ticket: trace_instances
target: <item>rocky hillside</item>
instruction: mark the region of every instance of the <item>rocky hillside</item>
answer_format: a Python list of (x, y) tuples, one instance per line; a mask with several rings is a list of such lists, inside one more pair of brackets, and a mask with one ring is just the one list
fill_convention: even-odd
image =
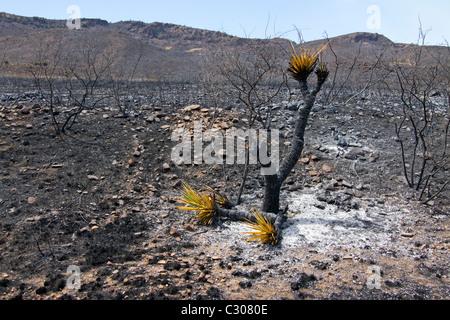
[[(26, 74), (25, 70), (27, 65), (35, 63), (39, 50), (43, 51), (43, 43), (48, 43), (47, 52), (56, 52), (58, 43), (70, 41), (76, 47), (83, 46), (87, 38), (101, 39), (104, 49), (114, 52), (119, 58), (119, 64), (133, 63), (137, 56), (142, 56), (139, 71), (139, 78), (166, 80), (195, 79), (200, 76), (202, 63), (206, 54), (225, 46), (241, 50), (250, 45), (277, 42), (276, 48), (284, 47), (289, 49), (290, 43), (285, 39), (250, 39), (235, 37), (221, 32), (204, 30), (160, 22), (146, 23), (138, 21), (124, 21), (112, 23), (99, 19), (82, 19), (82, 30), (68, 30), (65, 20), (53, 20), (36, 17), (24, 17), (0, 12), (0, 74)], [(334, 53), (350, 65), (356, 56), (359, 63), (354, 66), (364, 72), (377, 58), (382, 51), (390, 59), (410, 63), (413, 56), (414, 45), (397, 44), (380, 34), (358, 32), (331, 38), (332, 50), (328, 50), (324, 55), (326, 60), (334, 62)], [(326, 40), (306, 42), (305, 46), (316, 47)], [(429, 52), (439, 51), (439, 47), (428, 47)]]
[[(59, 20), (47, 19), (39, 17), (27, 17), (21, 16), (0, 12), (0, 37), (6, 36), (17, 35), (23, 33), (31, 32), (39, 30), (60, 28), (66, 28), (66, 20)], [(87, 28), (102, 27), (106, 27), (110, 24), (107, 21), (99, 19), (82, 19), (82, 27)]]

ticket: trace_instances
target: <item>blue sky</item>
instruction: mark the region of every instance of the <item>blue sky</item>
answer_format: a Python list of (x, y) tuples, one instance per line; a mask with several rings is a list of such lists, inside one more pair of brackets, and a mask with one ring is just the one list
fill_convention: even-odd
[(450, 0), (444, 0), (335, 0), (309, 1), (299, 0), (223, 0), (219, 1), (213, 0), (147, 0), (109, 0), (43, 0), (39, 1), (9, 0), (0, 0), (0, 11), (27, 16), (36, 16), (57, 19), (67, 19), (70, 15), (66, 9), (71, 5), (79, 6), (83, 18), (99, 18), (113, 22), (124, 20), (137, 20), (147, 22), (164, 22), (217, 31), (222, 31), (234, 35), (260, 38), (278, 36), (298, 41), (296, 28), (301, 31), (306, 41), (323, 38), (325, 31), (330, 37), (353, 32), (360, 31), (381, 33), (396, 42), (415, 43), (418, 37), (419, 17), (424, 30), (429, 30), (427, 37), (427, 44), (442, 44), (446, 38), (450, 43)]

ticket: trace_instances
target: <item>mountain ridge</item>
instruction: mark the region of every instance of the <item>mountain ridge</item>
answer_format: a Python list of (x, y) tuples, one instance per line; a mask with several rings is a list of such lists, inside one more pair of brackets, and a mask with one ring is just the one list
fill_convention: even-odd
[[(251, 40), (269, 40), (261, 38), (243, 38), (231, 35), (224, 32), (191, 27), (170, 23), (156, 21), (148, 23), (143, 21), (131, 20), (112, 22), (96, 18), (81, 18), (81, 28), (92, 28), (105, 27), (131, 34), (139, 35), (143, 38), (152, 39), (167, 40), (179, 37), (192, 41), (199, 41), (211, 38), (234, 40), (240, 39)], [(7, 23), (25, 26), (31, 29), (67, 28), (65, 19), (49, 19), (35, 16), (29, 17), (12, 14), (4, 12), (0, 12), (0, 25)], [(359, 32), (355, 32), (333, 37), (331, 39), (341, 39), (347, 41), (370, 43), (380, 42), (393, 44), (395, 43), (383, 35), (377, 33)], [(313, 42), (319, 40), (306, 41), (306, 43)]]
[[(170, 23), (158, 22), (127, 21), (111, 22), (101, 19), (81, 18), (81, 30), (68, 29), (66, 20), (35, 17), (27, 17), (0, 12), (0, 68), (0, 74), (26, 73), (26, 66), (35, 62), (37, 48), (42, 48), (44, 43), (49, 46), (48, 50), (56, 49), (57, 41), (73, 41), (81, 47), (88, 37), (97, 41), (108, 40), (106, 46), (120, 57), (120, 64), (132, 64), (138, 55), (142, 57), (138, 77), (150, 79), (177, 78), (195, 78), (201, 76), (204, 56), (226, 47), (242, 51), (258, 45), (275, 44), (271, 50), (279, 50), (281, 46), (289, 50), (292, 41), (282, 38), (259, 39), (255, 38), (242, 38), (222, 32), (189, 27)], [(407, 64), (411, 62), (415, 45), (395, 43), (382, 34), (363, 32), (355, 32), (330, 38), (303, 42), (306, 47), (316, 48), (331, 40), (332, 52), (324, 52), (325, 61), (334, 61), (333, 53), (350, 63), (356, 56), (360, 63), (356, 67), (361, 66), (361, 70), (367, 70), (367, 66), (373, 65), (379, 53), (388, 50), (394, 58)], [(7, 67), (2, 61), (12, 62)]]

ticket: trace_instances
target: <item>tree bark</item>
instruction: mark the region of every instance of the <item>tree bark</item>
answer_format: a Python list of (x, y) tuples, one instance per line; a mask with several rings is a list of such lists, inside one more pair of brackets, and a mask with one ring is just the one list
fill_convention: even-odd
[(291, 143), (291, 148), (289, 152), (282, 161), (278, 173), (275, 175), (271, 175), (265, 176), (265, 190), (262, 210), (265, 212), (277, 213), (279, 212), (280, 202), (279, 200), (281, 187), (284, 182), (298, 161), (302, 153), (304, 145), (304, 135), (305, 131), (311, 111), (314, 105), (317, 94), (320, 90), (324, 82), (318, 81), (315, 88), (311, 92), (308, 90), (307, 79), (299, 81), (300, 87), (304, 100), (304, 104), (297, 112), (294, 134)]
[(278, 213), (279, 209), (279, 202), (280, 192), (281, 186), (277, 175), (266, 175), (265, 178), (265, 187), (262, 211), (274, 213)]
[[(216, 213), (221, 216), (226, 217), (233, 220), (248, 220), (254, 222), (256, 221), (255, 217), (251, 212), (235, 210), (222, 208), (218, 206), (216, 208)], [(278, 215), (271, 213), (264, 212), (263, 211), (262, 216), (269, 220), (271, 223), (275, 223), (277, 219)]]
[[(221, 216), (226, 217), (233, 220), (246, 220), (254, 222), (256, 221), (255, 216), (251, 212), (247, 212), (241, 211), (222, 208), (218, 206), (216, 208), (216, 213)], [(279, 237), (281, 238), (281, 228), (283, 224), (286, 220), (286, 216), (283, 214), (276, 214), (268, 212), (261, 212), (262, 216), (272, 223)]]

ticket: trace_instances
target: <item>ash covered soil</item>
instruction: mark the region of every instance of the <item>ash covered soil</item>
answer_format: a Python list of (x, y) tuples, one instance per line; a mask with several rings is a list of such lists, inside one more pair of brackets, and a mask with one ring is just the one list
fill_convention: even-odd
[[(246, 226), (240, 222), (220, 220), (209, 226), (198, 225), (192, 213), (175, 210), (182, 179), (197, 188), (208, 185), (225, 194), (237, 189), (241, 179), (242, 166), (176, 165), (169, 160), (172, 148), (171, 134), (174, 129), (192, 125), (192, 120), (198, 119), (218, 129), (246, 126), (245, 115), (229, 107), (217, 114), (201, 102), (191, 101), (196, 106), (155, 103), (139, 104), (133, 117), (123, 118), (118, 111), (106, 107), (84, 112), (67, 135), (55, 135), (49, 110), (41, 100), (24, 99), (0, 106), (0, 299), (316, 299), (448, 299), (450, 291), (448, 267), (450, 245), (448, 192), (428, 205), (419, 204), (403, 180), (398, 145), (394, 140), (395, 103), (372, 98), (347, 103), (316, 104), (306, 134), (306, 146), (302, 157), (282, 188), (281, 206), (288, 206), (288, 219), (283, 229), (282, 241), (274, 247), (245, 241)], [(264, 179), (252, 166), (240, 208), (244, 210), (261, 205)], [(283, 147), (287, 149), (294, 113), (292, 104), (282, 103), (276, 106), (274, 124), (281, 129)], [(80, 289), (71, 289), (68, 284), (70, 265), (80, 269)]]

